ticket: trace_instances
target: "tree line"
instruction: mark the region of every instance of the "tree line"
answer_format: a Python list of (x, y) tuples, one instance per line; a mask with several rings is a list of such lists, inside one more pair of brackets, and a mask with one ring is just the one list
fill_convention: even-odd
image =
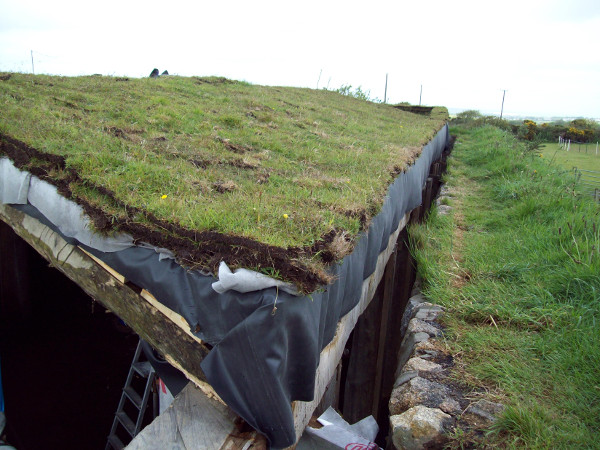
[(479, 111), (473, 110), (468, 110), (460, 113), (452, 120), (453, 123), (465, 125), (479, 126), (485, 124), (490, 124), (511, 132), (523, 140), (529, 141), (548, 142), (553, 142), (558, 141), (559, 137), (574, 142), (596, 142), (600, 141), (600, 124), (594, 120), (582, 118), (575, 119), (570, 121), (560, 120), (539, 124), (532, 120), (526, 119), (522, 121), (518, 120), (507, 120), (494, 116), (484, 116)]

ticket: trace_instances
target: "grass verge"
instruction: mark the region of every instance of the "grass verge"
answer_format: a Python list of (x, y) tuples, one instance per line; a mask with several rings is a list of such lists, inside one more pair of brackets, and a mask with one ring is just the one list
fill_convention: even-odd
[(452, 196), (448, 202), (452, 207), (450, 215), (438, 215), (434, 209), (425, 224), (413, 226), (411, 230), (414, 251), (427, 296), (448, 309), (444, 317), (448, 341), (457, 362), (455, 376), (472, 387), (475, 395), (481, 395), (507, 404), (507, 410), (479, 445), (539, 448), (599, 448), (600, 442), (600, 206), (576, 191), (572, 173), (553, 163), (543, 154), (530, 152), (510, 134), (490, 126), (467, 130), (457, 127), (451, 131), (458, 136), (446, 178)]

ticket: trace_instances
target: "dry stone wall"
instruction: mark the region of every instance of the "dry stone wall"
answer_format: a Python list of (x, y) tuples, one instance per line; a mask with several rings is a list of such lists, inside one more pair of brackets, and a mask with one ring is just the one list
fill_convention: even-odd
[[(443, 344), (443, 328), (438, 320), (444, 312), (444, 308), (433, 303), (423, 296), (417, 281), (405, 310), (401, 326), (401, 334), (403, 338), (400, 348), (394, 386), (389, 402), (390, 424), (390, 435), (391, 441), (396, 449), (442, 448), (450, 439), (450, 434), (458, 427), (477, 431), (488, 427), (503, 410), (503, 405), (482, 399), (473, 402), (465, 397), (465, 389), (449, 377), (449, 372), (453, 365), (453, 359)], [(448, 214), (452, 207), (443, 204), (438, 197), (438, 213)], [(442, 196), (452, 195), (444, 185), (440, 192)]]

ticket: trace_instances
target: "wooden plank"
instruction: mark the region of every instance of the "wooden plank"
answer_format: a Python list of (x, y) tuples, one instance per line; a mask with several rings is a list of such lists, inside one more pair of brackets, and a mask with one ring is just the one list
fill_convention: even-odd
[(335, 376), (332, 379), (326, 389), (321, 401), (317, 407), (314, 412), (314, 416), (319, 416), (325, 412), (329, 407), (331, 407), (337, 410), (339, 407), (339, 401), (341, 381), (341, 377), (342, 361), (338, 365)]
[(127, 281), (126, 278), (111, 267), (100, 259), (95, 256), (87, 251), (83, 248), (79, 246), (76, 247), (89, 257), (95, 261), (95, 263), (102, 267), (102, 268), (108, 272), (117, 280), (122, 284), (126, 284)]
[(9, 206), (0, 204), (0, 219), (6, 223), (19, 235), (55, 267), (76, 283), (90, 296), (123, 319), (133, 330), (163, 355), (173, 365), (178, 368), (192, 381), (209, 395), (216, 395), (208, 383), (200, 366), (201, 361), (208, 353), (208, 349), (187, 333), (175, 322), (128, 286), (120, 282), (79, 248), (68, 243), (57, 233), (37, 220)]
[(383, 276), (387, 261), (394, 249), (399, 233), (405, 226), (411, 214), (407, 213), (401, 220), (397, 229), (389, 238), (388, 246), (378, 257), (375, 272), (363, 282), (360, 300), (356, 306), (338, 322), (336, 333), (332, 341), (321, 351), (319, 366), (316, 373), (314, 399), (310, 402), (293, 402), (292, 407), (297, 439), (299, 439), (321, 399), (332, 377), (336, 374), (336, 370), (349, 337), (360, 316), (371, 300)]
[(196, 450), (196, 449), (219, 450), (266, 449), (266, 439), (255, 431), (243, 432), (239, 429), (240, 422), (237, 416), (229, 407), (211, 398), (191, 383), (187, 384), (166, 410), (136, 436), (126, 448), (130, 450), (165, 449)]
[(187, 321), (184, 317), (173, 311), (157, 300), (150, 292), (145, 289), (142, 289), (139, 295), (145, 299), (157, 309), (162, 312), (165, 316), (169, 317), (174, 323), (181, 327), (181, 329), (193, 339), (197, 341), (200, 344), (204, 343), (200, 338), (196, 337), (191, 331), (189, 325)]

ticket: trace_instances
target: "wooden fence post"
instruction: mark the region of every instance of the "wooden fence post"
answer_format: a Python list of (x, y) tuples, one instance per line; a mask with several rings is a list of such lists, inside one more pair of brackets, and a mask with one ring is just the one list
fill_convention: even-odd
[(343, 392), (342, 413), (346, 421), (354, 423), (371, 414), (371, 406), (375, 388), (378, 343), (384, 283), (380, 283), (372, 300), (358, 320), (352, 333), (347, 372)]

